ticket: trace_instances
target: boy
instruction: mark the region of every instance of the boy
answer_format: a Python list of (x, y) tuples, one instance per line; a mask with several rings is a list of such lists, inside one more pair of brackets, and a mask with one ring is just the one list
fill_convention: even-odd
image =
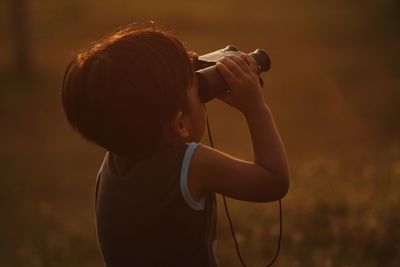
[(82, 136), (108, 150), (98, 175), (96, 195), (96, 219), (99, 242), (107, 267), (136, 266), (219, 266), (215, 257), (215, 241), (216, 213), (215, 192), (237, 199), (258, 202), (274, 201), (283, 198), (288, 191), (289, 179), (287, 161), (283, 145), (269, 109), (264, 100), (257, 73), (257, 67), (254, 58), (245, 54), (224, 57), (217, 65), (218, 70), (230, 86), (232, 93), (217, 97), (242, 112), (249, 126), (254, 150), (254, 162), (243, 161), (199, 143), (204, 131), (206, 119), (203, 105), (198, 94), (198, 86), (191, 63), (196, 57), (195, 53), (187, 53), (182, 44), (172, 35), (153, 27), (138, 29), (128, 27), (100, 41), (89, 50), (80, 54), (71, 62), (65, 74), (62, 91), (63, 106), (69, 122)]

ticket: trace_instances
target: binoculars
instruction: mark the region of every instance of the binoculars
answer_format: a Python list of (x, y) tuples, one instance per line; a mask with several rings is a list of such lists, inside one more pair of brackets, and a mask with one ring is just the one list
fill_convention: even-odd
[[(194, 63), (195, 74), (199, 85), (199, 95), (202, 102), (205, 103), (211, 100), (217, 96), (225, 93), (229, 93), (230, 89), (228, 85), (225, 80), (217, 70), (215, 65), (219, 59), (228, 55), (233, 54), (237, 54), (242, 53), (233, 46), (229, 45), (222, 49), (200, 56)], [(270, 59), (268, 55), (263, 49), (257, 49), (248, 55), (252, 56), (255, 60), (258, 67), (258, 75), (269, 70), (271, 66)], [(263, 82), (260, 76), (260, 82), (263, 86)]]

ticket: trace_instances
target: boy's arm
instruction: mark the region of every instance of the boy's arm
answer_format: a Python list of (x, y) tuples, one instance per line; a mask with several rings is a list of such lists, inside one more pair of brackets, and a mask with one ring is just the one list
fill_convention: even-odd
[(289, 185), (289, 174), (286, 153), (271, 113), (264, 101), (261, 87), (259, 86), (258, 77), (255, 73), (255, 62), (244, 55), (244, 59), (248, 64), (248, 69), (238, 57), (225, 60), (224, 64), (218, 64), (219, 70), (233, 89), (232, 95), (223, 96), (221, 100), (240, 110), (244, 116), (248, 124), (253, 144), (254, 162), (243, 161), (206, 146), (199, 146), (193, 156), (189, 178), (189, 190), (196, 198), (211, 192), (217, 192), (238, 199), (259, 202), (264, 202), (278, 200), (286, 195)]
[(250, 132), (253, 146), (254, 162), (268, 170), (277, 176), (282, 177), (285, 182), (289, 183), (289, 179), (288, 164), (285, 149), (277, 128), (273, 119), (272, 113), (267, 105), (263, 103), (263, 105), (243, 115), (245, 116)]

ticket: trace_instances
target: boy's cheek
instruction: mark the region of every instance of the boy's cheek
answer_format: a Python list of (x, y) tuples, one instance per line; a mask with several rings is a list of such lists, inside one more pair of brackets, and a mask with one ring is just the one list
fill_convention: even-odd
[(201, 126), (201, 135), (203, 135), (206, 125), (207, 115), (206, 111), (203, 105), (201, 107), (202, 111)]

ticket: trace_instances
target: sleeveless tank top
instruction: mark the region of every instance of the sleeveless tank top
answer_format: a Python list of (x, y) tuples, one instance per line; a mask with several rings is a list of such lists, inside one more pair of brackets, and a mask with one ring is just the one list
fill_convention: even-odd
[(97, 177), (96, 188), (96, 222), (98, 238), (103, 257), (107, 267), (147, 267), (169, 266), (212, 267), (218, 267), (218, 262), (215, 253), (217, 235), (216, 226), (217, 214), (215, 193), (210, 193), (198, 202), (193, 199), (188, 189), (188, 175), (191, 157), (199, 143), (184, 144), (168, 147), (147, 158), (133, 161), (119, 157), (111, 152), (107, 152)]

